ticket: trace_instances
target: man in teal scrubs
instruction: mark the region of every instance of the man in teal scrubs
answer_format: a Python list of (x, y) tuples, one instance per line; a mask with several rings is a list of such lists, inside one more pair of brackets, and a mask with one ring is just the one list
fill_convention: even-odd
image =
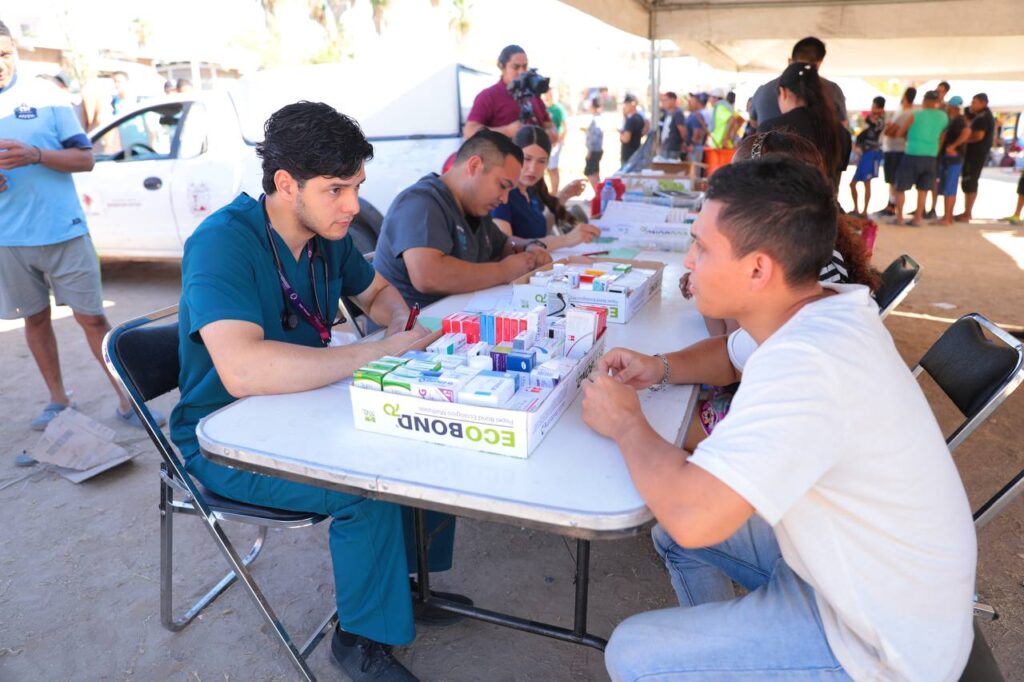
[[(180, 309), (180, 400), (171, 417), (171, 435), (192, 474), (218, 495), (271, 507), (332, 515), (329, 535), (340, 624), (331, 644), (335, 660), (352, 680), (416, 680), (390, 653), (390, 646), (409, 644), (415, 635), (409, 577), (416, 555), (409, 551), (411, 514), (401, 506), (219, 466), (200, 454), (194, 429), (201, 418), (243, 396), (307, 391), (340, 380), (364, 363), (388, 354), (399, 354), (428, 332), (420, 327), (404, 332), (409, 310), (398, 291), (378, 275), (355, 248), (347, 229), (359, 209), (358, 188), (365, 177), (364, 162), (372, 158), (372, 148), (355, 122), (324, 104), (301, 102), (284, 107), (266, 121), (264, 142), (256, 149), (262, 159), (265, 199), (257, 200), (243, 194), (205, 220), (185, 244)], [(387, 329), (383, 340), (340, 347), (327, 346), (340, 295), (351, 296), (373, 321)], [(450, 521), (432, 538), (430, 570), (450, 569), (454, 524)], [(438, 613), (417, 613), (433, 623), (442, 621)], [(311, 446), (319, 434), (310, 432)]]

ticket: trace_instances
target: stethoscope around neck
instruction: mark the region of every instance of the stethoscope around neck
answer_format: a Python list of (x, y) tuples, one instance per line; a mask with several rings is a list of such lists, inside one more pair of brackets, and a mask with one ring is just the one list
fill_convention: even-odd
[(324, 295), (329, 297), (328, 269), (326, 259), (322, 252), (319, 239), (315, 236), (307, 242), (306, 246), (309, 282), (313, 297), (314, 307), (312, 311), (298, 295), (285, 276), (278, 250), (273, 235), (274, 230), (266, 209), (266, 194), (259, 199), (265, 220), (265, 230), (277, 272), (282, 295), (282, 304), (281, 323), (284, 330), (292, 331), (299, 327), (300, 315), (318, 332), (322, 344), (326, 346), (330, 341), (330, 328), (334, 325), (327, 322), (329, 311), (322, 306), (317, 290), (315, 272), (315, 261), (319, 260), (322, 266)]

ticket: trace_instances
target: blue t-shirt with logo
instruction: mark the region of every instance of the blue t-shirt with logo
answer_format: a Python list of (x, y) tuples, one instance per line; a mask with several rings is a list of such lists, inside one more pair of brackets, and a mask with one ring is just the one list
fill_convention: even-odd
[[(285, 305), (275, 263), (266, 230), (266, 220), (262, 204), (243, 193), (230, 204), (207, 217), (185, 243), (182, 265), (182, 287), (179, 310), (180, 399), (170, 418), (171, 438), (187, 461), (200, 453), (195, 430), (200, 419), (236, 400), (223, 385), (200, 334), (202, 327), (219, 320), (236, 320), (254, 323), (263, 329), (264, 339), (320, 348), (320, 338), (313, 326), (301, 318), (296, 329), (286, 330), (281, 320)], [(373, 268), (357, 250), (350, 235), (335, 241), (317, 238), (322, 259), (314, 254), (312, 279), (308, 256), (304, 248), (296, 261), (277, 232), (272, 232), (285, 276), (300, 298), (312, 309), (319, 302), (321, 315), (332, 321), (337, 313), (339, 296), (357, 296), (369, 287), (375, 276)]]
[[(71, 174), (50, 169), (40, 164), (32, 164), (13, 169), (0, 171), (7, 179), (7, 190), (0, 193), (0, 246), (40, 246), (59, 243), (87, 234), (88, 229)], [(64, 93), (52, 84), (37, 78), (20, 78), (16, 76), (9, 86), (0, 91), (0, 139), (10, 139), (45, 150), (58, 150), (70, 148), (91, 149), (91, 145)]]

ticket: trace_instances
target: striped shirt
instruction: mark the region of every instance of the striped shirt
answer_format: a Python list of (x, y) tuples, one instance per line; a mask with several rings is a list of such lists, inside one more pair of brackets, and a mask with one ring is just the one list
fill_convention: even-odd
[(832, 258), (828, 264), (822, 268), (819, 274), (819, 281), (825, 283), (849, 283), (849, 277), (844, 258), (838, 250), (833, 250)]

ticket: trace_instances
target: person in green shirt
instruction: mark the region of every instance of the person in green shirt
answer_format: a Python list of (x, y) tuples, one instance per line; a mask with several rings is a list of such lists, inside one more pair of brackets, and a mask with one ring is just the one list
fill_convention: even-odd
[(568, 128), (567, 123), (568, 113), (564, 107), (554, 99), (553, 93), (550, 89), (541, 96), (557, 132), (557, 138), (552, 146), (547, 169), (550, 181), (549, 191), (553, 194), (557, 194), (560, 183), (559, 166), (559, 159)]
[(941, 108), (941, 99), (936, 91), (929, 91), (924, 94), (923, 108), (907, 117), (900, 132), (900, 136), (907, 138), (906, 152), (897, 171), (896, 194), (896, 212), (893, 220), (893, 224), (904, 225), (903, 211), (906, 191), (913, 187), (917, 188), (917, 205), (910, 226), (921, 226), (926, 203), (927, 192), (932, 189), (936, 175), (936, 161), (942, 135), (949, 122), (949, 118), (945, 110)]

